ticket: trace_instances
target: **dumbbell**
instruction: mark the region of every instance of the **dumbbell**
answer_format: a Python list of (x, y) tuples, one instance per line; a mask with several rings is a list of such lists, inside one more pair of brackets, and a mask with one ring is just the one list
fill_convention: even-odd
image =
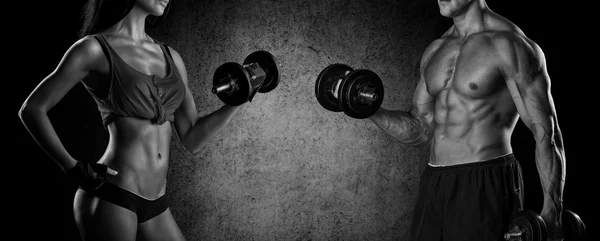
[[(544, 221), (540, 215), (530, 210), (523, 210), (518, 212), (511, 220), (508, 227), (508, 232), (504, 234), (504, 240), (542, 241), (547, 241), (547, 227)], [(563, 241), (580, 241), (584, 240), (586, 233), (585, 225), (580, 217), (575, 213), (569, 210), (563, 210), (562, 215), (562, 222), (564, 237)]]
[(280, 75), (275, 57), (267, 51), (260, 50), (251, 53), (244, 59), (243, 64), (232, 62), (227, 62), (219, 66), (215, 71), (213, 78), (213, 83), (212, 92), (217, 95), (221, 101), (228, 105), (237, 106), (251, 100), (256, 92), (265, 93), (269, 92), (277, 87), (280, 79)]
[(328, 66), (320, 72), (317, 78), (315, 86), (315, 94), (320, 105), (327, 110), (335, 112), (343, 112), (347, 115), (353, 118), (360, 119), (368, 118), (378, 111), (383, 101), (384, 95), (384, 90), (382, 82), (378, 75), (371, 70), (363, 69), (354, 69), (344, 64), (336, 63)]

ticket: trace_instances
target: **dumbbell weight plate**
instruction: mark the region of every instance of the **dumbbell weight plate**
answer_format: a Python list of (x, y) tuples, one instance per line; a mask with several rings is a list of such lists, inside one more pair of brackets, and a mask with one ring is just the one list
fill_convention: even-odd
[(266, 74), (266, 76), (262, 86), (259, 88), (258, 92), (262, 93), (266, 93), (274, 89), (278, 86), (280, 79), (280, 73), (278, 69), (277, 62), (274, 56), (268, 52), (263, 50), (259, 50), (251, 53), (245, 58), (243, 63), (244, 65), (248, 64), (255, 63), (259, 64)]
[(511, 220), (508, 227), (510, 232), (517, 230), (522, 231), (521, 240), (526, 241), (546, 241), (547, 233), (547, 229), (543, 219), (537, 214), (532, 211), (524, 210), (518, 212), (515, 217)]
[(578, 215), (573, 212), (569, 210), (563, 210), (562, 215), (562, 222), (564, 234), (564, 241), (579, 241), (584, 240), (586, 233), (586, 229), (585, 225), (582, 220)]
[(332, 91), (336, 84), (338, 80), (342, 79), (343, 80), (346, 73), (353, 70), (350, 66), (343, 64), (335, 63), (337, 64), (331, 64), (321, 71), (317, 78), (315, 86), (315, 93), (318, 101), (321, 106), (329, 111), (338, 112), (342, 111), (339, 106), (337, 98), (334, 96)]
[[(383, 101), (384, 95), (384, 88), (381, 79), (372, 71), (365, 69), (361, 69), (353, 71), (346, 76), (346, 80), (342, 82), (339, 90), (338, 103), (340, 107), (345, 114), (353, 118), (362, 119), (372, 116), (380, 107)], [(366, 101), (358, 95), (364, 89), (371, 89), (373, 93), (378, 97), (372, 101)]]
[(237, 84), (234, 88), (230, 90), (217, 93), (218, 98), (227, 105), (236, 106), (240, 105), (246, 102), (252, 92), (250, 78), (248, 74), (240, 64), (233, 62), (227, 62), (218, 67), (215, 72), (213, 78), (213, 86), (220, 86), (229, 83), (231, 79), (235, 79)]

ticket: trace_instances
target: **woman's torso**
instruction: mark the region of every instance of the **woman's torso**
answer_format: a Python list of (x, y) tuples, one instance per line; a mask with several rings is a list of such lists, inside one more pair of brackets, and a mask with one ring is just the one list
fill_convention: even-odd
[(99, 34), (94, 36), (103, 51), (106, 58), (98, 61), (98, 71), (90, 72), (82, 82), (96, 102), (105, 127), (108, 131), (110, 136), (109, 142), (104, 154), (98, 162), (102, 163), (119, 172), (118, 175), (108, 178), (110, 182), (141, 196), (151, 199), (161, 196), (165, 192), (166, 178), (168, 167), (169, 149), (172, 133), (172, 128), (170, 124), (174, 119), (174, 113), (183, 100), (185, 89), (167, 46), (153, 40), (137, 43), (129, 39), (108, 34)]

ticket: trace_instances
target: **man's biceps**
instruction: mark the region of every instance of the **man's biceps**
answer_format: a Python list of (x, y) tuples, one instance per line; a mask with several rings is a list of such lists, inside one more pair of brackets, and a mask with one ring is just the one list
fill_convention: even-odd
[(414, 102), (411, 107), (409, 112), (415, 117), (428, 120), (433, 119), (434, 113), (434, 107), (432, 103), (430, 102), (422, 103)]
[(551, 110), (552, 103), (551, 102), (550, 92), (548, 86), (542, 82), (538, 82), (532, 84), (525, 87), (521, 94), (523, 101), (527, 106), (532, 107), (540, 111), (547, 112)]
[(547, 74), (543, 69), (538, 68), (534, 69), (524, 70), (514, 74), (510, 79), (513, 80), (516, 84), (524, 87), (541, 88), (546, 88), (549, 86), (550, 82), (549, 76)]
[(523, 108), (518, 108), (519, 114), (524, 123), (529, 126), (535, 123), (548, 123), (552, 122), (554, 114), (551, 103), (547, 101), (545, 101), (541, 98), (536, 100), (530, 98), (526, 98), (523, 104)]

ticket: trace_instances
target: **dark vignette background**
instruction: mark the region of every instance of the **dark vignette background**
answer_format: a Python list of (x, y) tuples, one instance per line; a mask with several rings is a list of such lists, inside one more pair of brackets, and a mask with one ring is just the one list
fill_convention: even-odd
[[(31, 90), (48, 74), (53, 70), (68, 47), (77, 40), (76, 33), (80, 26), (79, 13), (84, 1), (38, 1), (26, 3), (14, 8), (24, 14), (16, 15), (7, 23), (9, 32), (4, 39), (9, 54), (7, 72), (12, 72), (5, 93), (9, 94), (8, 109), (5, 113), (11, 138), (6, 153), (10, 153), (5, 185), (8, 189), (2, 197), (10, 202), (6, 209), (11, 217), (8, 231), (14, 232), (16, 240), (38, 240), (44, 238), (55, 240), (78, 240), (71, 212), (72, 202), (75, 186), (69, 183), (59, 169), (42, 151), (29, 136), (17, 117), (18, 109)], [(580, 133), (589, 133), (589, 127), (582, 116), (586, 96), (578, 83), (582, 80), (573, 76), (574, 64), (566, 47), (571, 39), (567, 35), (569, 23), (558, 16), (569, 10), (548, 1), (489, 0), (488, 5), (495, 11), (515, 23), (544, 50), (552, 83), (552, 91), (565, 144), (567, 156), (567, 181), (565, 193), (565, 208), (574, 210), (587, 222), (589, 237), (598, 237), (591, 230), (597, 227), (592, 215), (591, 191), (596, 189), (591, 183), (592, 170), (588, 165), (591, 155), (591, 143), (582, 138)], [(100, 157), (107, 134), (97, 127), (100, 123), (94, 104), (81, 85), (77, 85), (49, 114), (65, 145), (74, 157), (88, 161)], [(524, 169), (526, 185), (526, 208), (540, 211), (542, 197), (533, 160), (534, 139), (529, 131), (520, 121), (512, 138), (514, 150)], [(417, 9), (427, 9), (422, 12), (428, 15), (429, 26), (433, 26), (430, 36), (440, 36), (451, 24), (451, 20), (438, 16), (435, 1), (430, 0)], [(420, 53), (431, 39), (424, 39), (411, 47)], [(177, 21), (177, 12), (170, 12), (169, 21)], [(247, 54), (233, 49), (237, 56)], [(330, 1), (334, 3), (347, 3), (350, 1)], [(408, 64), (399, 68), (415, 68)], [(174, 0), (174, 4), (186, 1)]]

